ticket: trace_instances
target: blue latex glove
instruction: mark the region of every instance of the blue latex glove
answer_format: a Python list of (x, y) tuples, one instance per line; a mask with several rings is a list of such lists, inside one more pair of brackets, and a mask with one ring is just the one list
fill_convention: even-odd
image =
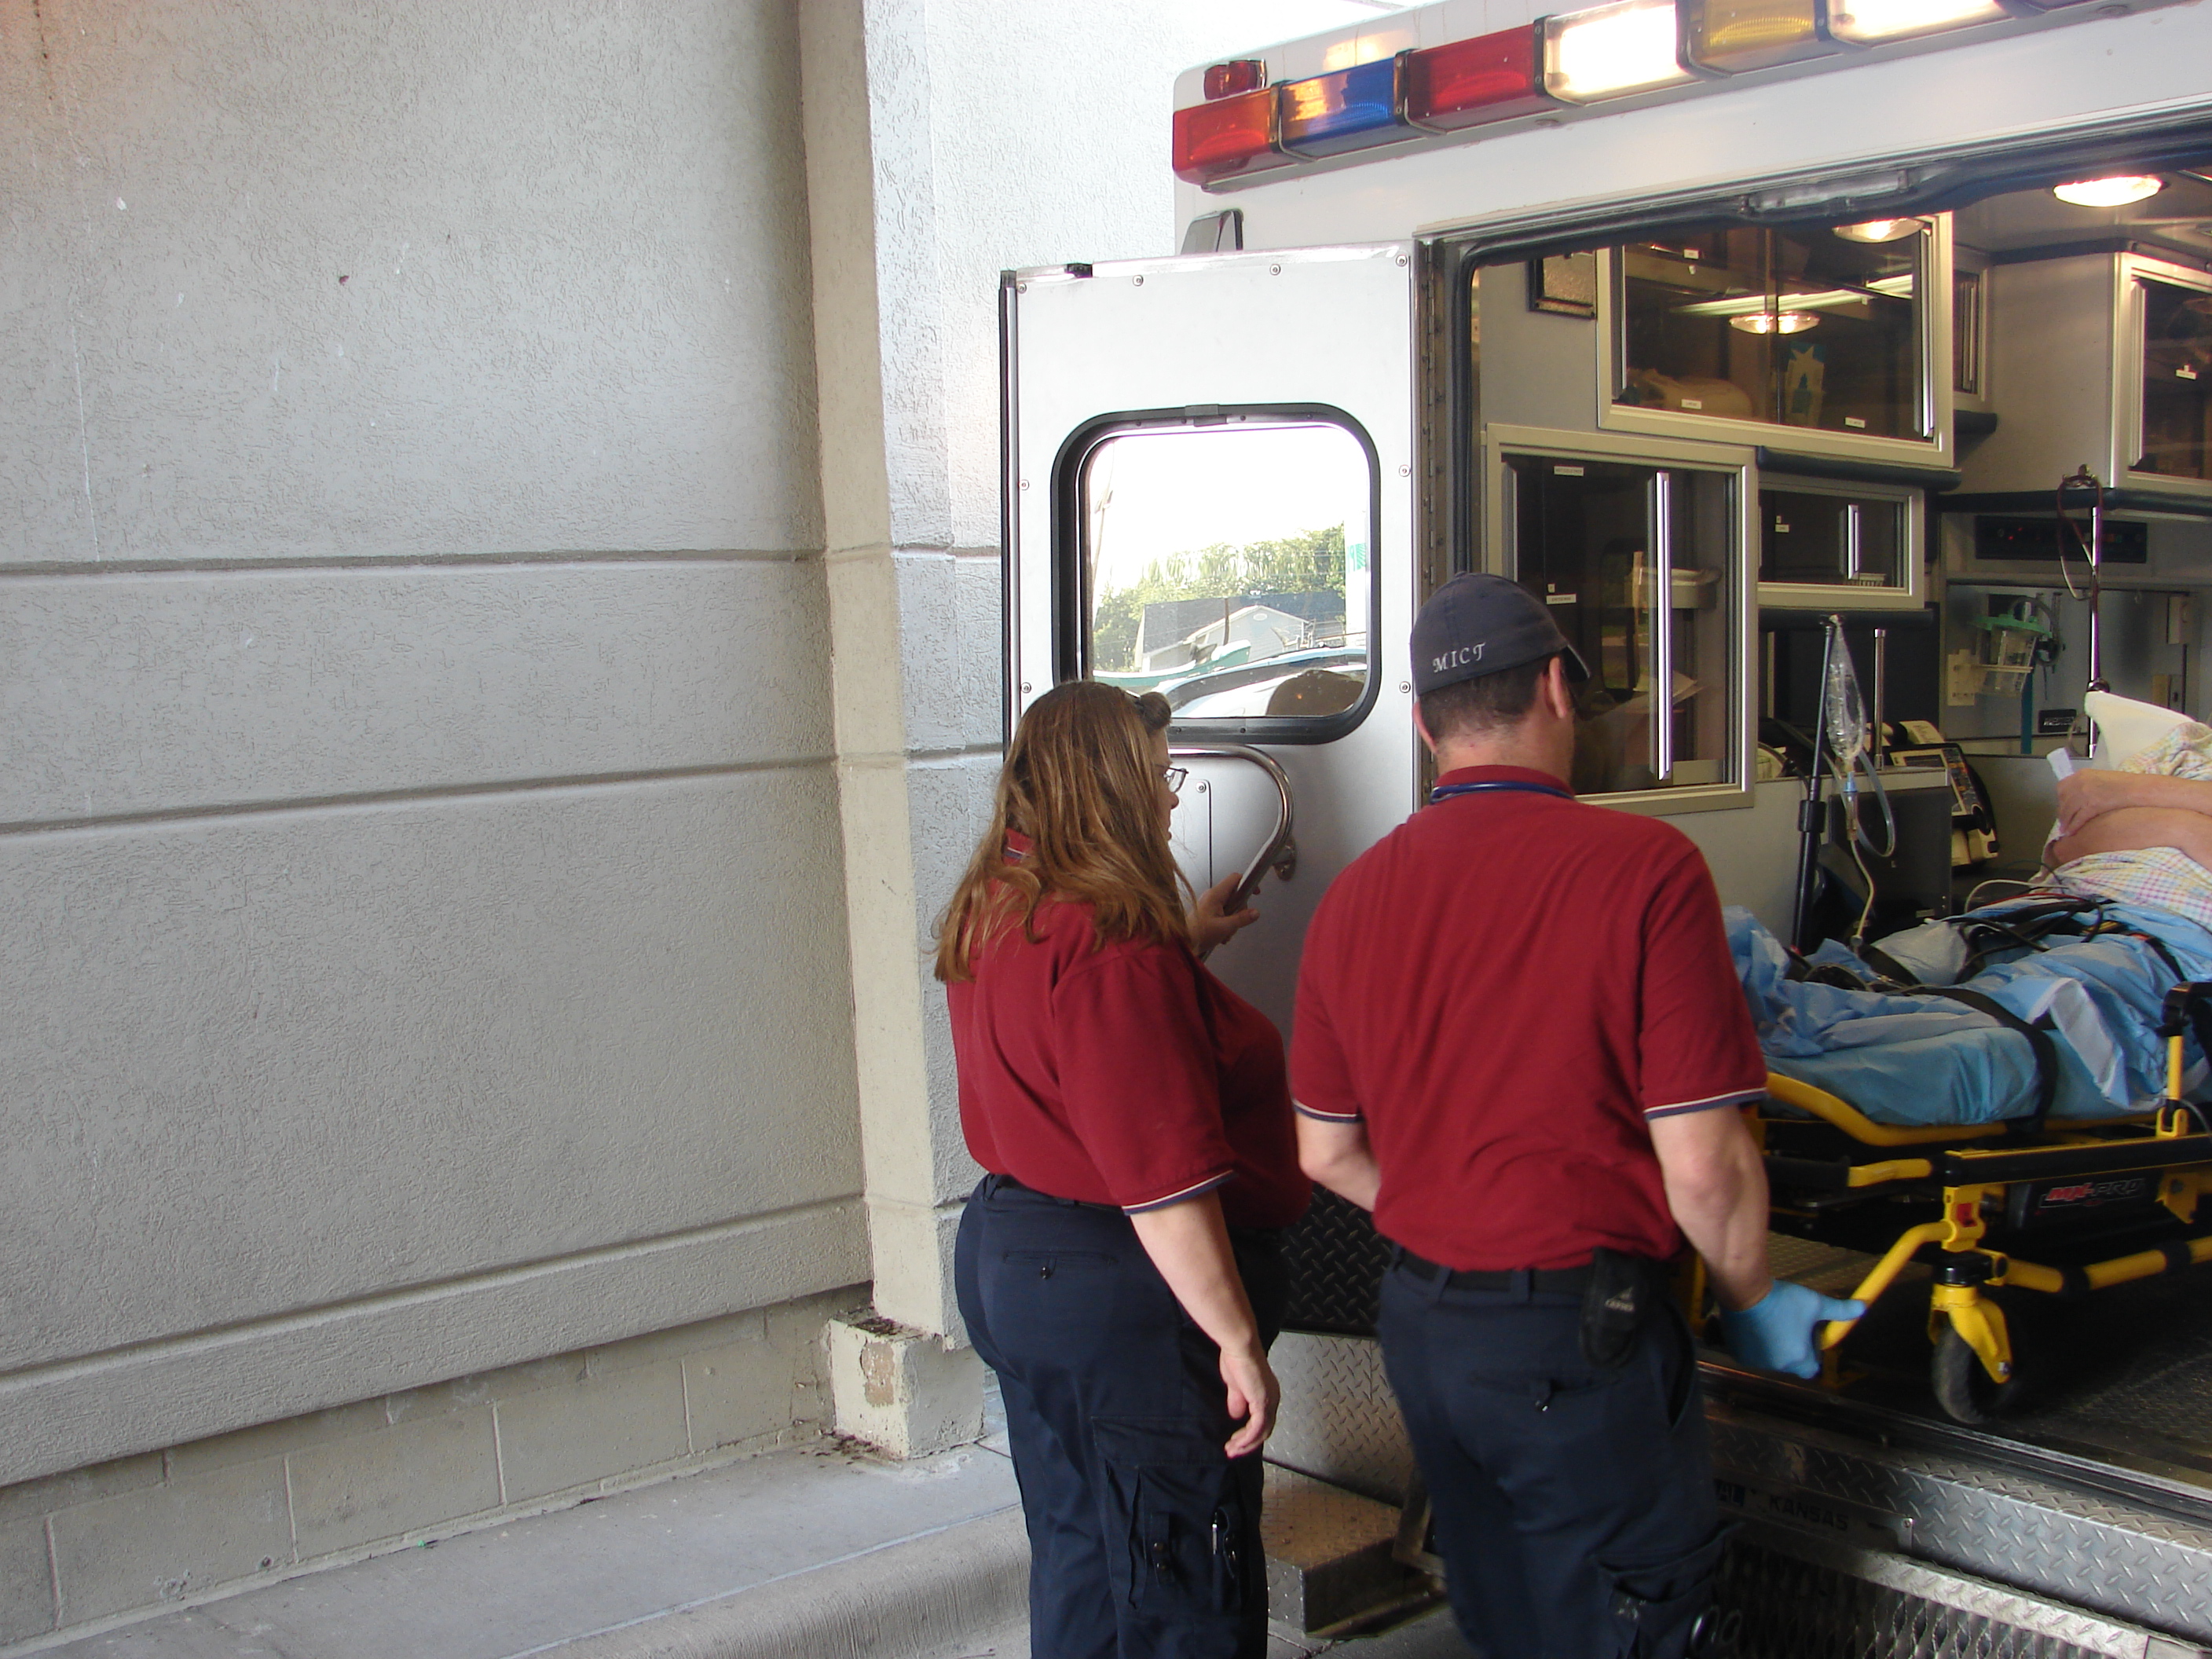
[(1748, 1366), (1809, 1379), (1820, 1374), (1820, 1365), (1815, 1335), (1823, 1322), (1856, 1320), (1867, 1310), (1864, 1302), (1832, 1298), (1792, 1281), (1775, 1280), (1763, 1298), (1745, 1310), (1721, 1312), (1724, 1344), (1732, 1356)]

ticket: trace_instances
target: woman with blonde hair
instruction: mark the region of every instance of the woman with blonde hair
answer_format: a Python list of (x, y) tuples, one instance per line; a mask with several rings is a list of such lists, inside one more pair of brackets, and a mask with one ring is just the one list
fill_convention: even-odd
[(1270, 1022), (1202, 967), (1200, 957), (1253, 919), (1224, 914), (1234, 877), (1186, 909), (1168, 835), (1182, 774), (1169, 763), (1166, 700), (1084, 681), (1050, 690), (1023, 716), (1002, 769), (993, 818), (939, 927), (936, 973), (947, 987), (966, 1144), (987, 1172), (963, 1214), (955, 1267), (960, 1309), (979, 1353), (999, 1373), (1031, 1547), (1031, 1652), (1040, 1659), (1261, 1659), (1267, 1646), (1258, 1457), (1279, 1397), (1266, 1352), (1279, 1326), (1285, 1288), (1277, 1234), (1304, 1212), (1311, 1188), (1298, 1170), (1281, 1040)]

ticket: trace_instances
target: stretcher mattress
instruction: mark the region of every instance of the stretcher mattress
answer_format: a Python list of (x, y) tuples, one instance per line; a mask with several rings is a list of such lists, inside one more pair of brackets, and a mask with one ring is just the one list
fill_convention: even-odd
[[(1749, 912), (1732, 908), (1727, 914), (1729, 940), (1770, 1069), (1834, 1094), (1875, 1121), (1901, 1126), (1980, 1123), (2031, 1115), (2039, 1097), (2039, 1071), (2029, 1038), (1986, 1013), (1942, 998), (1850, 988), (1791, 978), (1790, 953)], [(1959, 920), (1932, 923), (1877, 942), (1881, 951), (1924, 985), (1956, 985), (1984, 995), (2021, 1020), (2050, 1030), (2057, 1072), (2051, 1115), (2086, 1119), (2148, 1109), (2166, 1091), (2166, 1050), (2155, 1030), (2165, 995), (2178, 978), (2212, 980), (2212, 933), (2186, 918), (2140, 906), (2106, 902), (2094, 919), (2114, 927), (2091, 938), (2056, 938), (1997, 953), (1963, 980)], [(1808, 958), (1812, 963), (1835, 963), (1867, 975), (1868, 967), (1832, 940)], [(1969, 917), (1997, 919), (2033, 908), (2033, 899), (1984, 908)], [(2206, 1067), (2193, 1040), (2187, 1049), (2191, 1086), (2201, 1081)]]

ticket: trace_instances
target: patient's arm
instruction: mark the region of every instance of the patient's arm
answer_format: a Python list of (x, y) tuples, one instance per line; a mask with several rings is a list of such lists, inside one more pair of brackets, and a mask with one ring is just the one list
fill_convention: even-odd
[[(2207, 869), (2212, 871), (2212, 804), (2205, 811), (2157, 806), (2124, 806), (2100, 812), (2072, 833), (2051, 843), (2045, 854), (2052, 868), (2093, 854), (2139, 850), (2161, 847), (2176, 848)], [(2172, 784), (2212, 792), (2212, 783), (2192, 783), (2184, 780), (2143, 776), (2136, 781)]]
[[(2057, 794), (2057, 821), (2070, 836), (2078, 835), (2100, 817), (2130, 809), (2166, 809), (2212, 816), (2212, 783), (2173, 776), (2083, 769), (2058, 781)], [(2120, 848), (2100, 847), (2094, 851), (2127, 850)], [(2164, 845), (2171, 842), (2160, 842), (2140, 844)]]

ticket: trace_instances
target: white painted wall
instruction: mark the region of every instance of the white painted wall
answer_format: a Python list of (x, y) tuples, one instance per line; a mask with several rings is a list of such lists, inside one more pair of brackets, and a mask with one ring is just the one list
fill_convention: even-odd
[(1000, 270), (1039, 264), (1172, 253), (1178, 241), (1169, 141), (1174, 79), (1191, 64), (1395, 9), (1379, 0), (1105, 0), (1083, 5), (1020, 0), (808, 0), (801, 6), (833, 637), (860, 1083), (878, 1308), (931, 1331), (957, 1332), (947, 1261), (960, 1201), (976, 1176), (962, 1144), (943, 998), (925, 968), (928, 931), (984, 824), (1000, 742), (997, 291)]
[(525, 6), (0, 0), (0, 1481), (834, 1287), (866, 1278), (822, 544), (796, 17), (777, 0), (568, 0)]

